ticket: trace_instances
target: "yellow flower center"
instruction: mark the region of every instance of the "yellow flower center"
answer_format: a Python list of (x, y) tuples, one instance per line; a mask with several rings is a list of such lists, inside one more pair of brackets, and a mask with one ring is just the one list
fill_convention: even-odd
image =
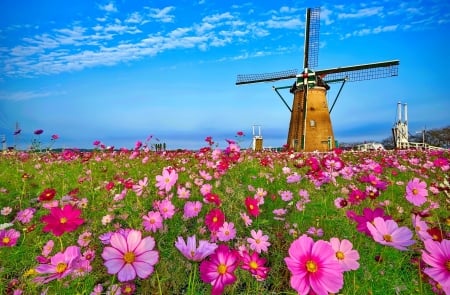
[(10, 240), (10, 238), (9, 237), (5, 237), (2, 239), (2, 243), (6, 245), (7, 244), (9, 244)]
[(125, 294), (128, 294), (132, 292), (132, 288), (130, 286), (126, 286), (123, 291)]
[(133, 263), (135, 260), (135, 254), (132, 252), (126, 252), (123, 257), (124, 261), (127, 263)]
[(215, 222), (219, 221), (218, 220), (218, 218), (217, 217), (213, 217), (212, 221)]
[(317, 265), (314, 261), (310, 260), (306, 262), (306, 268), (308, 272), (315, 273), (318, 269)]
[(257, 269), (258, 267), (258, 266), (257, 262), (253, 261), (252, 260), (249, 264), (250, 268), (253, 269)]
[(227, 229), (225, 232), (225, 236), (226, 234), (228, 236), (230, 233)]
[(65, 224), (67, 222), (67, 218), (66, 217), (62, 217), (61, 216), (60, 221), (61, 224)]
[(149, 222), (150, 224), (154, 224), (155, 223), (155, 219), (150, 219)]
[(345, 257), (344, 253), (340, 251), (337, 251), (336, 254), (337, 259), (339, 260), (343, 260)]
[(66, 263), (62, 262), (61, 262), (57, 264), (56, 268), (56, 272), (59, 273), (63, 273), (67, 268), (68, 267)]
[(254, 207), (251, 203), (249, 206), (250, 210), (253, 210), (254, 208)]
[(227, 271), (227, 266), (223, 264), (219, 264), (219, 266), (217, 268), (218, 273), (221, 275), (225, 274)]
[(392, 241), (392, 236), (388, 234), (384, 235), (383, 234), (383, 239), (387, 242), (392, 242), (393, 240)]
[(446, 270), (450, 272), (450, 260), (447, 260), (445, 264), (445, 268), (448, 269)]
[(256, 239), (255, 242), (257, 244), (258, 244), (262, 241), (260, 239)]
[(195, 251), (191, 250), (190, 253), (190, 254), (193, 259), (195, 255)]
[(415, 187), (412, 191), (413, 195), (417, 195), (418, 193), (418, 191)]

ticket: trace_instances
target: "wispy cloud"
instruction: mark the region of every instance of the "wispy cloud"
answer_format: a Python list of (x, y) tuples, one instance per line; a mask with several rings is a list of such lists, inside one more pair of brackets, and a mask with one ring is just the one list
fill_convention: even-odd
[(168, 14), (176, 8), (173, 6), (169, 6), (162, 9), (156, 8), (150, 8), (149, 11), (150, 9), (149, 17), (162, 22), (173, 22), (175, 18), (175, 16), (170, 14)]
[(42, 98), (51, 96), (56, 95), (62, 95), (65, 93), (57, 93), (53, 91), (29, 91), (7, 92), (2, 91), (1, 93), (0, 91), (0, 100), (4, 100), (19, 101), (28, 100), (38, 98)]
[(381, 27), (383, 26), (379, 26), (372, 28), (366, 28), (354, 31), (345, 35), (343, 38), (344, 39), (355, 36), (359, 37), (363, 36), (368, 35), (378, 34), (386, 32), (392, 32), (397, 30), (399, 26), (397, 25), (389, 25), (391, 26), (387, 26)]
[(339, 19), (354, 18), (361, 18), (377, 15), (379, 16), (383, 11), (383, 7), (379, 6), (378, 7), (364, 8), (354, 11), (356, 12), (346, 13), (339, 13), (338, 16)]
[(99, 8), (104, 11), (109, 12), (116, 12), (118, 11), (114, 3), (112, 2), (110, 2), (104, 5), (99, 5)]

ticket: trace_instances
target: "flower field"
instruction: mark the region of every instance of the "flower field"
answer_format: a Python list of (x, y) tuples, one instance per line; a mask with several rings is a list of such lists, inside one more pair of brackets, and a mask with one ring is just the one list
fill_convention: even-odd
[(133, 149), (112, 150), (96, 142), (93, 150), (85, 152), (69, 148), (60, 152), (44, 151), (8, 151), (0, 155), (0, 289), (5, 294), (322, 294), (450, 294), (450, 179), (449, 151), (388, 151), (356, 152), (335, 150), (329, 153), (259, 152), (241, 150), (237, 142), (228, 140), (222, 148), (208, 137), (204, 147), (198, 151), (157, 151), (148, 143), (137, 142)]

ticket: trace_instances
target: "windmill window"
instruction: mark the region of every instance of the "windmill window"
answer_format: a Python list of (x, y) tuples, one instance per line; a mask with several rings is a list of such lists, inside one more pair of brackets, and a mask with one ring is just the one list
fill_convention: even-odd
[(310, 120), (310, 127), (315, 127), (316, 125), (316, 124), (315, 120)]

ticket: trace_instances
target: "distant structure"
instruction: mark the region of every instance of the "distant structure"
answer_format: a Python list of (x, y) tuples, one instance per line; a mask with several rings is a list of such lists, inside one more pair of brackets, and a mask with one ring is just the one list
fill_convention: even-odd
[[(336, 147), (336, 143), (333, 132), (330, 114), (339, 95), (346, 81), (356, 81), (397, 76), (399, 61), (397, 60), (367, 64), (313, 71), (310, 67), (316, 67), (318, 63), (320, 17), (320, 8), (307, 8), (306, 14), (303, 66), (303, 70), (300, 74), (296, 69), (292, 70), (262, 74), (238, 75), (236, 85), (264, 82), (272, 82), (280, 80), (295, 79), (293, 86), (273, 87), (291, 113), (287, 142), (287, 147), (296, 151), (329, 151)], [(331, 87), (327, 84), (341, 82), (341, 87), (330, 109), (326, 97), (327, 90)], [(294, 96), (291, 108), (277, 90), (290, 88), (290, 91)]]
[(396, 121), (393, 126), (392, 131), (394, 141), (394, 145), (396, 149), (425, 149), (441, 150), (444, 148), (428, 145), (430, 144), (425, 143), (425, 130), (422, 131), (422, 142), (409, 142), (408, 120), (407, 105), (406, 103), (397, 102), (397, 112)]
[(7, 150), (6, 136), (5, 135), (1, 135), (2, 150), (4, 151)]
[[(392, 130), (393, 137), (394, 141), (394, 145), (396, 149), (405, 149), (409, 148), (409, 136), (408, 129), (407, 108), (407, 104), (399, 102), (397, 104), (397, 110), (396, 121)], [(403, 113), (402, 111), (403, 108)]]
[[(255, 151), (262, 151), (263, 149), (263, 138), (261, 135), (261, 126), (259, 125), (253, 125), (252, 128), (253, 139), (252, 142), (252, 149)], [(258, 131), (256, 134), (255, 129), (256, 127)]]

